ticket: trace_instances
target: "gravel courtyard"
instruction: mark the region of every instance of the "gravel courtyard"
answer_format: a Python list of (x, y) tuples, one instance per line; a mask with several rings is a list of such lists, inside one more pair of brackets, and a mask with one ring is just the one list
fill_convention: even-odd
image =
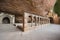
[(52, 24), (41, 25), (40, 27), (34, 30), (27, 32), (22, 32), (17, 28), (10, 24), (9, 26), (9, 24), (7, 25), (3, 24), (5, 25), (1, 24), (0, 25), (0, 40), (60, 40), (60, 25)]

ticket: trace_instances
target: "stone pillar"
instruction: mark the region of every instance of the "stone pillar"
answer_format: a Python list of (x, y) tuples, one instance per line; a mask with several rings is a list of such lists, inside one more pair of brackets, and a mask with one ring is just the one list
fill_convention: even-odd
[(36, 16), (35, 22), (35, 26), (37, 26), (37, 18)]
[(40, 24), (40, 16), (39, 18), (39, 26)]
[(39, 26), (40, 24), (41, 20), (40, 22), (40, 16), (39, 19)]
[(24, 15), (23, 22), (24, 20), (23, 27), (24, 31), (27, 31), (28, 23), (27, 24), (28, 19), (28, 16), (25, 12)]
[(38, 17), (36, 17), (36, 24), (38, 27)]
[(13, 16), (13, 24), (15, 24), (15, 16)]
[(39, 26), (39, 17), (37, 17), (37, 26)]
[(32, 16), (31, 20), (32, 18), (31, 23), (31, 28), (33, 25), (33, 14)]
[(36, 19), (35, 21), (35, 16), (33, 16), (34, 20), (34, 25), (35, 27)]

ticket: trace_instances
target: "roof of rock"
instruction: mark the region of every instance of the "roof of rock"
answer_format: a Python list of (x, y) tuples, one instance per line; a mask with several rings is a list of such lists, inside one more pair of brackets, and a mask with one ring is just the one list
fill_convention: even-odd
[(56, 1), (57, 0), (0, 0), (0, 11), (12, 13), (10, 14), (15, 14), (19, 15), (24, 13), (22, 12), (28, 12), (33, 13), (39, 15), (45, 15), (47, 12), (48, 11), (52, 8), (50, 7), (53, 7)]

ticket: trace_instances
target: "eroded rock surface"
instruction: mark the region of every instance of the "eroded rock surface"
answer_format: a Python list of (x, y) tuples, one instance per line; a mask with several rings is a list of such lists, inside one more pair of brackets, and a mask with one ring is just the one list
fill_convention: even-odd
[(56, 1), (57, 0), (0, 0), (0, 11), (11, 12), (9, 13), (17, 14), (21, 14), (21, 12), (28, 11), (26, 12), (35, 13), (41, 15), (43, 15), (44, 16), (47, 12), (48, 11), (53, 7)]

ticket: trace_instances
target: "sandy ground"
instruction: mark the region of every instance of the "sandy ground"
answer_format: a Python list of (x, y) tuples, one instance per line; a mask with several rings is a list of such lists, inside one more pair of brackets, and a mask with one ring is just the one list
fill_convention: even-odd
[(60, 25), (52, 24), (42, 25), (38, 26), (40, 27), (36, 29), (31, 31), (26, 32), (22, 32), (18, 29), (12, 25), (11, 24), (9, 25), (10, 24), (7, 25), (3, 24), (5, 25), (0, 24), (0, 40), (60, 40)]

